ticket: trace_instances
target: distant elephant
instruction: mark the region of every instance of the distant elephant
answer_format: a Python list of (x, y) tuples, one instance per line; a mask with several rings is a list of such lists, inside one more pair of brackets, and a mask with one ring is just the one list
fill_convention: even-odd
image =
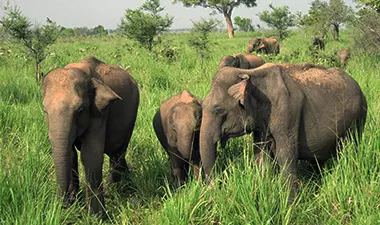
[(201, 120), (202, 111), (201, 106), (202, 102), (201, 99), (194, 97), (189, 91), (185, 90), (180, 93), (171, 97), (162, 103), (153, 120), (153, 126), (157, 137), (163, 147), (167, 152), (171, 161), (172, 173), (174, 177), (176, 186), (184, 183), (188, 176), (188, 169), (190, 165), (192, 165), (196, 179), (198, 177), (200, 160), (199, 149), (199, 128)]
[(322, 38), (317, 37), (313, 37), (312, 42), (313, 48), (317, 50), (324, 50), (325, 48), (325, 40)]
[(254, 153), (259, 166), (266, 155), (273, 155), (278, 165), (284, 169), (285, 174), (289, 179), (294, 194), (297, 178), (297, 163), (299, 159), (315, 161), (322, 163), (337, 153), (337, 139), (348, 136), (350, 132), (357, 130), (359, 138), (363, 130), (367, 111), (366, 98), (355, 80), (343, 71), (333, 68), (328, 69), (320, 66), (315, 66), (307, 63), (301, 64), (277, 64), (267, 63), (258, 68), (249, 70), (227, 67), (220, 70), (214, 76), (210, 91), (203, 101), (202, 106), (202, 119), (200, 131), (200, 151), (202, 167), (207, 179), (210, 175), (216, 158), (217, 142), (226, 138), (239, 136), (249, 133), (253, 133), (255, 144)]
[(219, 69), (228, 66), (228, 67), (232, 67), (244, 69), (252, 69), (260, 66), (264, 64), (265, 62), (262, 58), (253, 54), (247, 53), (238, 53), (240, 54), (231, 55), (227, 55), (223, 56), (219, 64)]
[(350, 58), (350, 50), (349, 48), (345, 48), (341, 50), (337, 53), (337, 56), (340, 63), (340, 68), (344, 69), (346, 66)]
[(254, 51), (256, 52), (268, 54), (272, 54), (276, 55), (280, 53), (280, 46), (276, 38), (252, 38), (248, 43), (248, 48), (247, 52), (250, 53)]
[(81, 159), (88, 184), (86, 192), (86, 201), (90, 211), (105, 215), (105, 210), (102, 181), (103, 154), (107, 154), (110, 159), (111, 173), (108, 178), (108, 182), (115, 182), (121, 180), (121, 173), (128, 172), (125, 155), (134, 128), (139, 102), (139, 92), (137, 84), (130, 74), (117, 66), (106, 64), (94, 57), (88, 57), (80, 62), (69, 64), (63, 68), (55, 68), (44, 77), (42, 86), (43, 90), (43, 105), (51, 143), (58, 186), (58, 194), (64, 197), (64, 201), (71, 203), (75, 200), (79, 187), (77, 153), (75, 146), (81, 153)]

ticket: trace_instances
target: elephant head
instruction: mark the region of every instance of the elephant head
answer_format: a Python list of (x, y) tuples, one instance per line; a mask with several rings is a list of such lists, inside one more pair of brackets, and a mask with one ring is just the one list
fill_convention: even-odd
[(250, 53), (254, 51), (267, 54), (275, 54), (275, 55), (279, 54), (280, 50), (279, 44), (276, 38), (254, 38), (248, 42), (248, 53)]
[(219, 64), (219, 69), (223, 68), (224, 67), (232, 67), (244, 69), (252, 69), (260, 66), (264, 64), (265, 62), (263, 59), (256, 55), (248, 53), (239, 53), (239, 54), (223, 56)]
[(43, 106), (49, 133), (49, 138), (52, 148), (58, 186), (58, 194), (62, 196), (67, 201), (69, 197), (69, 189), (71, 177), (71, 160), (72, 154), (76, 154), (74, 147), (74, 143), (78, 143), (82, 135), (88, 128), (91, 122), (91, 118), (101, 118), (107, 111), (107, 106), (113, 101), (121, 98), (99, 78), (92, 76), (94, 72), (92, 71), (91, 67), (84, 64), (77, 64), (75, 68), (68, 66), (64, 68), (58, 68), (51, 71), (44, 77), (42, 86), (43, 92)]
[[(237, 74), (233, 71), (237, 69), (227, 67), (218, 71), (213, 80), (210, 92), (205, 98), (202, 105), (202, 118), (200, 134), (200, 151), (202, 164), (205, 174), (209, 176), (216, 157), (216, 150), (218, 141), (227, 139), (232, 137), (236, 137), (253, 131), (253, 125), (256, 118), (256, 111), (261, 110), (256, 107), (258, 101), (253, 98), (245, 97), (244, 93), (252, 91), (253, 86), (249, 84), (249, 76), (245, 74)], [(261, 96), (259, 92), (256, 92), (257, 96)], [(262, 101), (266, 101), (263, 97)]]
[(262, 38), (255, 38), (251, 39), (248, 43), (248, 47), (247, 52), (250, 53), (254, 51), (257, 51), (259, 46), (262, 42)]
[(319, 49), (324, 50), (325, 48), (325, 40), (322, 38), (317, 37), (313, 37), (312, 40), (312, 44), (314, 48), (315, 49)]

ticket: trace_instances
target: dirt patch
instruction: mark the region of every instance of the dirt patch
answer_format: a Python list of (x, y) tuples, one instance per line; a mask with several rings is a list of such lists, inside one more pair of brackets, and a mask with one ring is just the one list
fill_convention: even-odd
[(114, 72), (120, 70), (120, 68), (116, 66), (104, 64), (102, 63), (98, 65), (97, 64), (96, 71), (102, 76), (108, 76), (113, 75)]
[(83, 71), (87, 74), (90, 75), (91, 73), (91, 67), (90, 69), (89, 65), (82, 63), (71, 63), (67, 65), (63, 68), (66, 69), (75, 68), (79, 69)]
[(279, 66), (286, 70), (295, 81), (302, 84), (326, 85), (329, 86), (345, 86), (345, 76), (342, 76), (342, 72), (340, 70), (333, 68), (328, 69), (322, 66), (312, 64), (305, 62), (306, 63), (292, 64), (279, 64), (267, 63), (254, 70), (258, 71), (265, 68), (269, 68), (273, 66)]
[(341, 75), (341, 71), (340, 71), (336, 69), (327, 69), (323, 67), (319, 66), (315, 66), (310, 64), (302, 64), (299, 68), (295, 70), (291, 69), (289, 71), (292, 78), (296, 81), (303, 84), (328, 85), (326, 86), (345, 86), (345, 81), (344, 76)]

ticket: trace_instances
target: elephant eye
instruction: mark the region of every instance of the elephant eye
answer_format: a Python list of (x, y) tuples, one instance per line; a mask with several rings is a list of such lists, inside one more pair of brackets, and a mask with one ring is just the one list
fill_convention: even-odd
[(226, 109), (219, 106), (215, 107), (212, 111), (213, 114), (219, 116), (223, 115), (227, 113), (227, 110)]
[(83, 110), (84, 109), (83, 106), (79, 107), (77, 110), (77, 114), (81, 113)]

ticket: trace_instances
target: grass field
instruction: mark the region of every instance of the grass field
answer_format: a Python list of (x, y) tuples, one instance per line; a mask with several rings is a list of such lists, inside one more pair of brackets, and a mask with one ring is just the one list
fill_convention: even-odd
[[(288, 188), (277, 174), (268, 166), (261, 177), (254, 162), (252, 137), (247, 135), (230, 141), (225, 150), (218, 149), (217, 167), (219, 172), (215, 182), (208, 186), (193, 180), (177, 190), (173, 190), (168, 157), (155, 136), (152, 126), (153, 116), (163, 100), (185, 89), (202, 98), (208, 93), (212, 78), (216, 71), (219, 60), (224, 55), (246, 51), (246, 43), (255, 33), (238, 33), (232, 41), (224, 34), (212, 34), (211, 39), (214, 44), (211, 48), (211, 53), (203, 67), (194, 49), (188, 46), (186, 34), (168, 34), (162, 38), (168, 46), (150, 53), (123, 37), (102, 37), (67, 39), (61, 40), (51, 48), (51, 53), (43, 64), (44, 72), (93, 55), (108, 63), (120, 65), (131, 73), (139, 84), (141, 98), (136, 126), (127, 153), (127, 161), (132, 170), (129, 180), (109, 186), (106, 191), (106, 205), (109, 218), (104, 224), (299, 224), (380, 224), (380, 56), (369, 56), (365, 54), (353, 54), (346, 71), (356, 79), (366, 96), (369, 108), (363, 140), (357, 152), (350, 141), (344, 144), (337, 160), (330, 160), (320, 173), (312, 170), (308, 163), (300, 162), (299, 167), (302, 184), (298, 192), (299, 198), (291, 207), (287, 207)], [(0, 56), (0, 224), (98, 224), (103, 223), (85, 211), (83, 198), (67, 209), (63, 209), (55, 194), (56, 186), (53, 162), (42, 107), (40, 86), (35, 82), (32, 62), (23, 56), (20, 46), (9, 42), (0, 44), (6, 50)], [(312, 61), (308, 48), (310, 36), (302, 32), (295, 32), (281, 43), (281, 54), (275, 57), (264, 57), (269, 62), (299, 62)], [(331, 56), (333, 52), (347, 45), (353, 45), (349, 32), (344, 32), (342, 42), (327, 41), (325, 54)], [(165, 60), (163, 50), (172, 48), (178, 52), (178, 58), (172, 62)], [(316, 61), (328, 66), (332, 65), (327, 56)], [(81, 170), (81, 191), (86, 186), (85, 179)], [(105, 160), (104, 175), (108, 174), (108, 160)]]

